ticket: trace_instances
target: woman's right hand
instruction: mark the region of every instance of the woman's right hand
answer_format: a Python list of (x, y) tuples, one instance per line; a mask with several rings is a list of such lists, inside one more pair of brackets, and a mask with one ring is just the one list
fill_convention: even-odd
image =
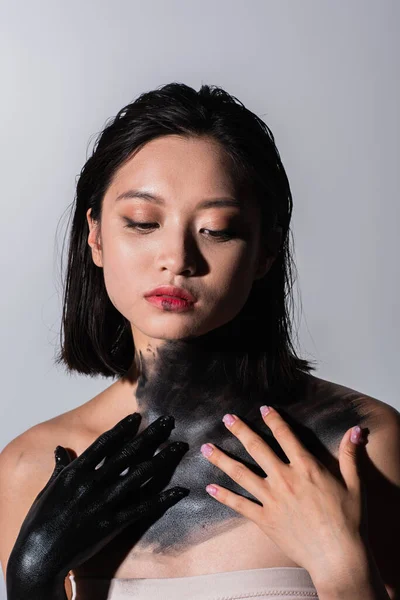
[[(58, 445), (55, 451), (56, 463), (55, 468), (48, 482), (35, 499), (22, 525), (8, 561), (6, 574), (7, 600), (20, 600), (40, 595), (40, 590), (53, 589), (55, 583), (62, 592), (57, 598), (65, 598), (64, 581), (70, 569), (75, 568), (93, 556), (124, 528), (158, 511), (162, 513), (189, 493), (188, 489), (176, 487), (154, 494), (146, 494), (146, 486), (140, 487), (150, 479), (165, 475), (166, 469), (174, 470), (188, 448), (186, 443), (174, 442), (153, 456), (158, 446), (166, 440), (174, 427), (174, 417), (161, 417), (152, 423), (137, 436), (141, 418), (139, 413), (132, 413), (102, 434), (80, 455), (72, 460), (64, 447)], [(121, 474), (128, 466), (129, 470), (126, 475)], [(53, 597), (54, 591), (46, 597)]]

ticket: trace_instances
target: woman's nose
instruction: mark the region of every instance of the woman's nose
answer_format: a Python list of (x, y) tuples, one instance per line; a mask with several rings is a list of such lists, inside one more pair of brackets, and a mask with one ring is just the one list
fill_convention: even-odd
[(163, 242), (161, 250), (157, 259), (158, 267), (161, 269), (167, 269), (176, 274), (194, 275), (196, 271), (199, 251), (196, 246), (195, 242), (188, 236), (173, 236), (171, 235), (169, 239)]

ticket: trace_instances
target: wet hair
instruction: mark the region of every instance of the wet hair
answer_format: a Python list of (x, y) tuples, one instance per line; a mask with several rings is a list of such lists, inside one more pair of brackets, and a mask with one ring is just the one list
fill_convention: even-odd
[[(88, 242), (89, 231), (86, 214), (90, 207), (93, 221), (101, 223), (103, 197), (117, 172), (141, 146), (156, 138), (173, 134), (188, 138), (205, 138), (217, 143), (223, 148), (231, 179), (238, 194), (251, 195), (260, 206), (262, 241), (276, 258), (264, 278), (255, 280), (245, 305), (233, 320), (204, 337), (222, 351), (236, 352), (237, 373), (245, 381), (256, 381), (262, 386), (274, 381), (289, 384), (315, 368), (310, 361), (298, 357), (292, 341), (293, 288), (295, 267), (290, 248), (290, 222), (292, 211), (292, 196), (288, 180), (272, 133), (268, 126), (236, 98), (217, 86), (203, 85), (198, 91), (182, 83), (173, 82), (142, 94), (107, 121), (104, 128), (98, 135), (91, 154), (81, 170), (77, 183), (69, 242), (66, 272), (63, 282), (63, 301), (60, 346), (55, 362), (66, 369), (90, 376), (125, 377), (136, 357), (130, 322), (114, 306), (107, 295), (102, 268), (95, 266)], [(273, 234), (282, 231), (278, 246), (273, 244)]]

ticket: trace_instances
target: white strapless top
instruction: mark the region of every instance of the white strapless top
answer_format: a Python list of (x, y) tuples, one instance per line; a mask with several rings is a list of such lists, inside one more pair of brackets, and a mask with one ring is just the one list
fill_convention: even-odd
[(304, 600), (312, 598), (318, 600), (317, 591), (307, 570), (299, 567), (274, 567), (271, 568), (252, 569), (175, 578), (114, 578), (108, 579), (80, 577), (69, 574), (73, 592), (72, 600), (192, 600), (242, 600), (254, 598), (258, 600)]

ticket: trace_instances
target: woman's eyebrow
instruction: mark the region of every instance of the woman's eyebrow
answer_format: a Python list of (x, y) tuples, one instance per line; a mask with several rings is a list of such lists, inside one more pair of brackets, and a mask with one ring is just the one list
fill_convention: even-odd
[[(124, 199), (138, 198), (158, 205), (165, 205), (165, 200), (159, 195), (141, 190), (130, 189), (118, 195), (114, 202)], [(230, 197), (221, 197), (201, 201), (197, 206), (198, 209), (220, 207), (232, 207), (243, 208), (243, 203), (238, 199)]]

